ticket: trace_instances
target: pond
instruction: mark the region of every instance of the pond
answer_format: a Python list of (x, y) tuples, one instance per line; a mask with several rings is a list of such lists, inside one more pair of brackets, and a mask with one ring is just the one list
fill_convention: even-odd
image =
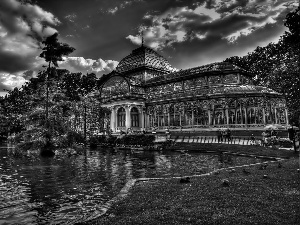
[(127, 181), (133, 178), (182, 176), (185, 175), (200, 174), (224, 167), (260, 162), (261, 159), (250, 158), (246, 157), (238, 157), (229, 155), (222, 157), (218, 155), (206, 154), (194, 152), (189, 153), (173, 152), (139, 151), (135, 152), (129, 151), (116, 151), (112, 149), (101, 149), (93, 150), (87, 149), (85, 155), (73, 156), (64, 159), (58, 158), (22, 159), (9, 157), (8, 153), (9, 149), (5, 146), (0, 146), (0, 224), (60, 224), (74, 221), (83, 216), (87, 216), (94, 212), (103, 210), (103, 204), (118, 194), (121, 188), (125, 185)]

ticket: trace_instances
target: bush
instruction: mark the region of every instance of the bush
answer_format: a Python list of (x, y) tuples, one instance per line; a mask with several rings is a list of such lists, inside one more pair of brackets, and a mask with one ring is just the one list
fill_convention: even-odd
[(154, 145), (155, 137), (154, 135), (147, 135), (142, 134), (138, 135), (127, 135), (119, 137), (113, 136), (106, 136), (102, 135), (100, 136), (92, 136), (90, 139), (89, 144), (90, 142), (90, 147), (94, 148), (98, 146), (99, 144), (110, 145), (116, 145), (114, 144), (123, 145), (127, 145), (146, 146), (150, 146)]
[(89, 144), (90, 142), (90, 146), (91, 148), (95, 148), (99, 145), (99, 141), (97, 136), (92, 136), (91, 138), (90, 136)]
[(31, 149), (32, 148), (34, 143), (32, 142), (24, 142), (26, 143), (21, 143), (17, 144), (15, 148), (17, 149), (15, 150), (26, 152), (26, 151)]
[(121, 138), (118, 138), (116, 142), (117, 144), (130, 145), (137, 145), (146, 146), (150, 146), (154, 145), (155, 136), (153, 135), (146, 135), (143, 134), (139, 135), (126, 135)]
[(36, 150), (43, 149), (45, 147), (46, 143), (44, 141), (40, 140), (35, 140), (37, 141), (33, 141), (32, 145), (30, 150), (34, 150), (32, 149)]
[(23, 138), (23, 133), (19, 133), (17, 134), (16, 134), (13, 141), (16, 143), (19, 143), (25, 140)]
[(106, 138), (106, 143), (109, 144), (115, 144), (115, 143), (117, 139), (117, 137), (113, 136), (108, 136), (107, 140)]
[(64, 136), (60, 136), (54, 139), (53, 142), (54, 142), (56, 147), (59, 148), (65, 148), (69, 146), (69, 142), (66, 135), (62, 135)]
[(97, 139), (99, 144), (102, 143), (106, 143), (107, 141), (106, 140), (106, 136), (104, 135), (100, 135), (102, 136), (97, 136)]
[(289, 148), (293, 147), (293, 141), (292, 141), (288, 139), (286, 139), (280, 138), (278, 141), (279, 145), (283, 147)]
[(85, 144), (85, 140), (83, 136), (81, 134), (74, 131), (68, 131), (67, 134), (67, 142), (69, 147), (70, 147), (74, 144)]

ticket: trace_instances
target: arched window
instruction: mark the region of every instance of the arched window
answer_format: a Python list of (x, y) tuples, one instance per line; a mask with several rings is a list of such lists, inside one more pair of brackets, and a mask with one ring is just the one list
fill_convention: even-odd
[(131, 118), (131, 126), (134, 127), (139, 127), (139, 114), (138, 109), (134, 107), (134, 108), (131, 109), (131, 114), (130, 112)]
[(117, 123), (119, 127), (125, 127), (126, 115), (125, 109), (124, 108), (120, 108), (119, 110), (118, 108), (117, 119)]

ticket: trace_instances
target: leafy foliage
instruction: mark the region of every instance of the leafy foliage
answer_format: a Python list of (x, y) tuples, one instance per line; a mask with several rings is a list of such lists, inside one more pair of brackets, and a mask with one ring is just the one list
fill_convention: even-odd
[(253, 52), (249, 53), (245, 56), (241, 57), (234, 56), (226, 59), (225, 61), (233, 63), (246, 69), (256, 75), (255, 80), (255, 84), (269, 87), (278, 92), (283, 93), (286, 98), (290, 114), (290, 122), (299, 126), (300, 114), (300, 100), (299, 96), (300, 90), (300, 75), (299, 71), (300, 61), (300, 28), (299, 24), (300, 18), (299, 11), (300, 13), (300, 5), (295, 11), (288, 13), (286, 17), (285, 26), (289, 28), (289, 32), (285, 32), (281, 37), (278, 43), (271, 43), (264, 47), (257, 47)]
[(73, 52), (76, 49), (72, 47), (71, 47), (67, 44), (58, 42), (58, 33), (54, 33), (54, 34), (46, 38), (42, 43), (44, 45), (42, 53), (41, 52), (40, 57), (45, 59), (46, 62), (49, 62), (49, 66), (51, 63), (55, 66), (58, 67), (57, 61), (63, 61), (63, 56), (66, 56)]
[[(57, 33), (43, 40), (44, 47), (40, 57), (44, 58), (49, 64), (47, 69), (40, 72), (36, 78), (31, 78), (30, 81), (25, 83), (20, 89), (16, 88), (12, 91), (0, 102), (5, 110), (3, 114), (2, 123), (13, 121), (15, 124), (8, 124), (6, 133), (17, 133), (15, 140), (18, 149), (28, 150), (28, 148), (32, 150), (39, 148), (53, 151), (58, 148), (71, 148), (75, 145), (85, 143), (85, 135), (82, 135), (82, 123), (91, 123), (92, 121), (88, 119), (87, 114), (98, 121), (99, 126), (103, 125), (101, 118), (106, 111), (100, 107), (95, 99), (87, 98), (88, 95), (95, 90), (97, 83), (97, 79), (95, 74), (70, 73), (69, 71), (62, 69), (57, 69), (57, 62), (63, 60), (63, 57), (69, 54), (75, 50), (66, 44), (59, 43), (57, 37)], [(84, 133), (86, 133), (86, 124), (85, 125)], [(93, 108), (95, 112), (90, 109)]]

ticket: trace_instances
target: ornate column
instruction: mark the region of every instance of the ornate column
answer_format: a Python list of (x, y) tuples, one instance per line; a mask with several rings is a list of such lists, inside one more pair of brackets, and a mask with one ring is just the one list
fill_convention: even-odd
[(179, 125), (182, 126), (182, 121), (181, 123), (182, 119), (181, 121), (182, 113), (183, 112), (179, 112)]
[(211, 110), (209, 109), (207, 110), (208, 116), (208, 121), (209, 119), (208, 123), (209, 127), (212, 123), (211, 112)]
[(194, 126), (194, 108), (192, 108), (192, 124), (191, 124), (193, 128)]
[(145, 117), (145, 126), (146, 130), (150, 128), (150, 119), (148, 114), (146, 112)]
[[(215, 125), (216, 116), (215, 113), (215, 108), (213, 104), (210, 112), (212, 112), (212, 116), (211, 121), (212, 119), (212, 125)], [(211, 116), (211, 113), (210, 114)]]
[(227, 106), (225, 111), (226, 117), (226, 124), (229, 125), (229, 113), (228, 108)]
[(278, 124), (277, 113), (276, 107), (275, 109), (274, 107), (274, 112), (275, 124)]
[(127, 130), (127, 129), (131, 127), (131, 123), (130, 112), (130, 105), (128, 105), (125, 107), (126, 117), (125, 125), (126, 127), (126, 132)]
[(139, 114), (140, 122), (141, 130), (144, 130), (145, 126), (144, 121), (145, 121), (144, 114), (145, 116), (144, 111), (145, 110), (142, 106), (140, 109), (140, 116)]
[(265, 111), (264, 107), (262, 107), (263, 119), (263, 123), (266, 124)]
[(246, 127), (248, 123), (248, 121), (247, 108), (245, 107), (244, 106), (244, 110), (245, 122)]
[(286, 125), (290, 125), (289, 124), (288, 112), (286, 108), (285, 107), (285, 111), (286, 121)]
[(110, 108), (111, 112), (110, 124), (110, 128), (114, 131), (112, 132), (116, 132), (116, 125), (117, 127), (116, 122), (116, 112), (114, 107), (112, 107)]

